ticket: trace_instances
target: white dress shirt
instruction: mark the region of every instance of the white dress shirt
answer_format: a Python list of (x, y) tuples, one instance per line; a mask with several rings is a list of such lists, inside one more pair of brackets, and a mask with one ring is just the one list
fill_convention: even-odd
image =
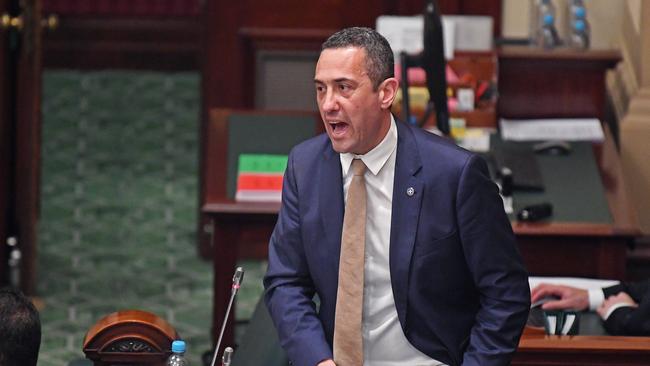
[(364, 177), (366, 182), (367, 204), (363, 312), (362, 320), (363, 326), (362, 330), (364, 349), (364, 366), (396, 366), (400, 365), (425, 366), (443, 365), (438, 361), (432, 359), (411, 345), (404, 334), (399, 321), (394, 301), (390, 275), (389, 254), (393, 188), (397, 145), (397, 125), (391, 114), (391, 125), (389, 131), (380, 144), (364, 155), (357, 155), (349, 153), (340, 154), (342, 169), (344, 196), (347, 202), (347, 192), (353, 176), (350, 168), (353, 158), (361, 159), (367, 167)]
[[(589, 308), (591, 311), (595, 311), (601, 306), (605, 299), (603, 289), (588, 289), (589, 303)], [(631, 307), (632, 305), (624, 303), (619, 303), (610, 307), (606, 313), (602, 317), (603, 320), (607, 320), (612, 313), (617, 309), (623, 307)]]

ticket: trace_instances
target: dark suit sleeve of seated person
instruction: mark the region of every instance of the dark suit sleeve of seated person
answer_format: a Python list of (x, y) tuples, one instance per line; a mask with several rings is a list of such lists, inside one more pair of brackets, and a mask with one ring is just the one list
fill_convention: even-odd
[(615, 310), (610, 315), (605, 322), (605, 327), (608, 332), (613, 335), (646, 336), (650, 336), (650, 280), (625, 284), (621, 284), (603, 289), (605, 297), (613, 296), (621, 292), (626, 292), (638, 303), (638, 307), (622, 307)]
[(478, 293), (478, 307), (469, 340), (469, 344), (464, 354), (462, 365), (507, 365), (517, 348), (520, 336), (526, 321), (530, 305), (530, 291), (527, 279), (527, 272), (520, 257), (510, 223), (503, 209), (503, 205), (495, 184), (491, 181), (484, 161), (474, 155), (466, 165), (461, 175), (456, 200), (456, 205), (459, 234), (467, 264)]
[(294, 152), (289, 155), (289, 160), (283, 183), (282, 206), (269, 246), (269, 268), (264, 279), (265, 293), (265, 301), (279, 334), (280, 342), (294, 365), (315, 365), (323, 360), (332, 358), (331, 345), (327, 342), (321, 321), (318, 317), (313, 299), (315, 292), (314, 284), (310, 276), (302, 239), (299, 213), (298, 190), (294, 174)]
[(644, 281), (625, 283), (620, 283), (620, 284), (604, 288), (603, 287), (603, 291), (605, 298), (615, 295), (621, 292), (624, 292), (630, 295), (637, 303), (641, 302), (642, 298), (650, 291), (650, 280), (646, 280)]

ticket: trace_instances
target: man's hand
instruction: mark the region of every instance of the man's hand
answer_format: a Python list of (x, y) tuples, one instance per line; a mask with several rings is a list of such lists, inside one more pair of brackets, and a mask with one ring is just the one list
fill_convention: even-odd
[(329, 359), (330, 360), (326, 360), (321, 362), (316, 366), (336, 366), (336, 365), (333, 360)]
[(589, 296), (587, 290), (562, 285), (544, 284), (540, 284), (531, 291), (531, 302), (534, 303), (546, 297), (553, 296), (558, 297), (558, 300), (552, 300), (547, 302), (542, 305), (543, 309), (548, 310), (567, 309), (584, 310), (589, 307)]
[(626, 292), (621, 292), (616, 295), (608, 297), (597, 310), (598, 313), (604, 320), (609, 311), (613, 306), (621, 304), (620, 306), (638, 307), (638, 305)]

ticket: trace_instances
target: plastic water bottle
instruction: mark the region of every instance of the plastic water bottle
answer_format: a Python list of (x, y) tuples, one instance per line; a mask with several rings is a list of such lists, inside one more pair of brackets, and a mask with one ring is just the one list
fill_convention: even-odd
[(567, 18), (567, 34), (569, 46), (576, 49), (585, 49), (589, 48), (590, 40), (590, 29), (586, 14), (586, 9), (583, 0), (570, 0), (569, 2)]
[(586, 20), (586, 9), (583, 0), (570, 0), (568, 3), (568, 7), (567, 18), (569, 22), (569, 30), (573, 28), (573, 24), (571, 24), (577, 20)]
[(538, 34), (537, 43), (538, 46), (545, 49), (552, 49), (560, 44), (559, 37), (557, 31), (555, 27), (555, 19), (553, 15), (549, 13), (544, 15), (543, 22)]
[(580, 20), (576, 20), (573, 28), (569, 37), (569, 44), (571, 48), (583, 50), (588, 49), (590, 44), (590, 39), (586, 21)]
[(545, 15), (549, 14), (555, 17), (555, 6), (551, 0), (532, 0), (530, 16), (530, 25), (529, 32), (532, 45), (537, 45), (540, 31), (543, 25), (543, 20)]
[(172, 355), (168, 358), (166, 366), (189, 366), (189, 363), (184, 356), (184, 354), (186, 349), (186, 345), (184, 341), (180, 340), (176, 340), (172, 342)]
[(543, 20), (544, 16), (549, 14), (555, 17), (556, 14), (555, 9), (554, 3), (550, 0), (539, 0), (538, 7), (539, 11), (538, 15), (539, 19), (538, 24), (541, 25), (543, 24)]

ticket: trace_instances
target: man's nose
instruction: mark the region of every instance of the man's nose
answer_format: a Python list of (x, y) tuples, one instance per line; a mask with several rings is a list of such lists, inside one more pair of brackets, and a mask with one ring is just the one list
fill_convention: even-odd
[(329, 112), (338, 110), (339, 105), (338, 104), (336, 96), (331, 90), (328, 90), (324, 96), (323, 98), (322, 105), (322, 110), (325, 112)]

